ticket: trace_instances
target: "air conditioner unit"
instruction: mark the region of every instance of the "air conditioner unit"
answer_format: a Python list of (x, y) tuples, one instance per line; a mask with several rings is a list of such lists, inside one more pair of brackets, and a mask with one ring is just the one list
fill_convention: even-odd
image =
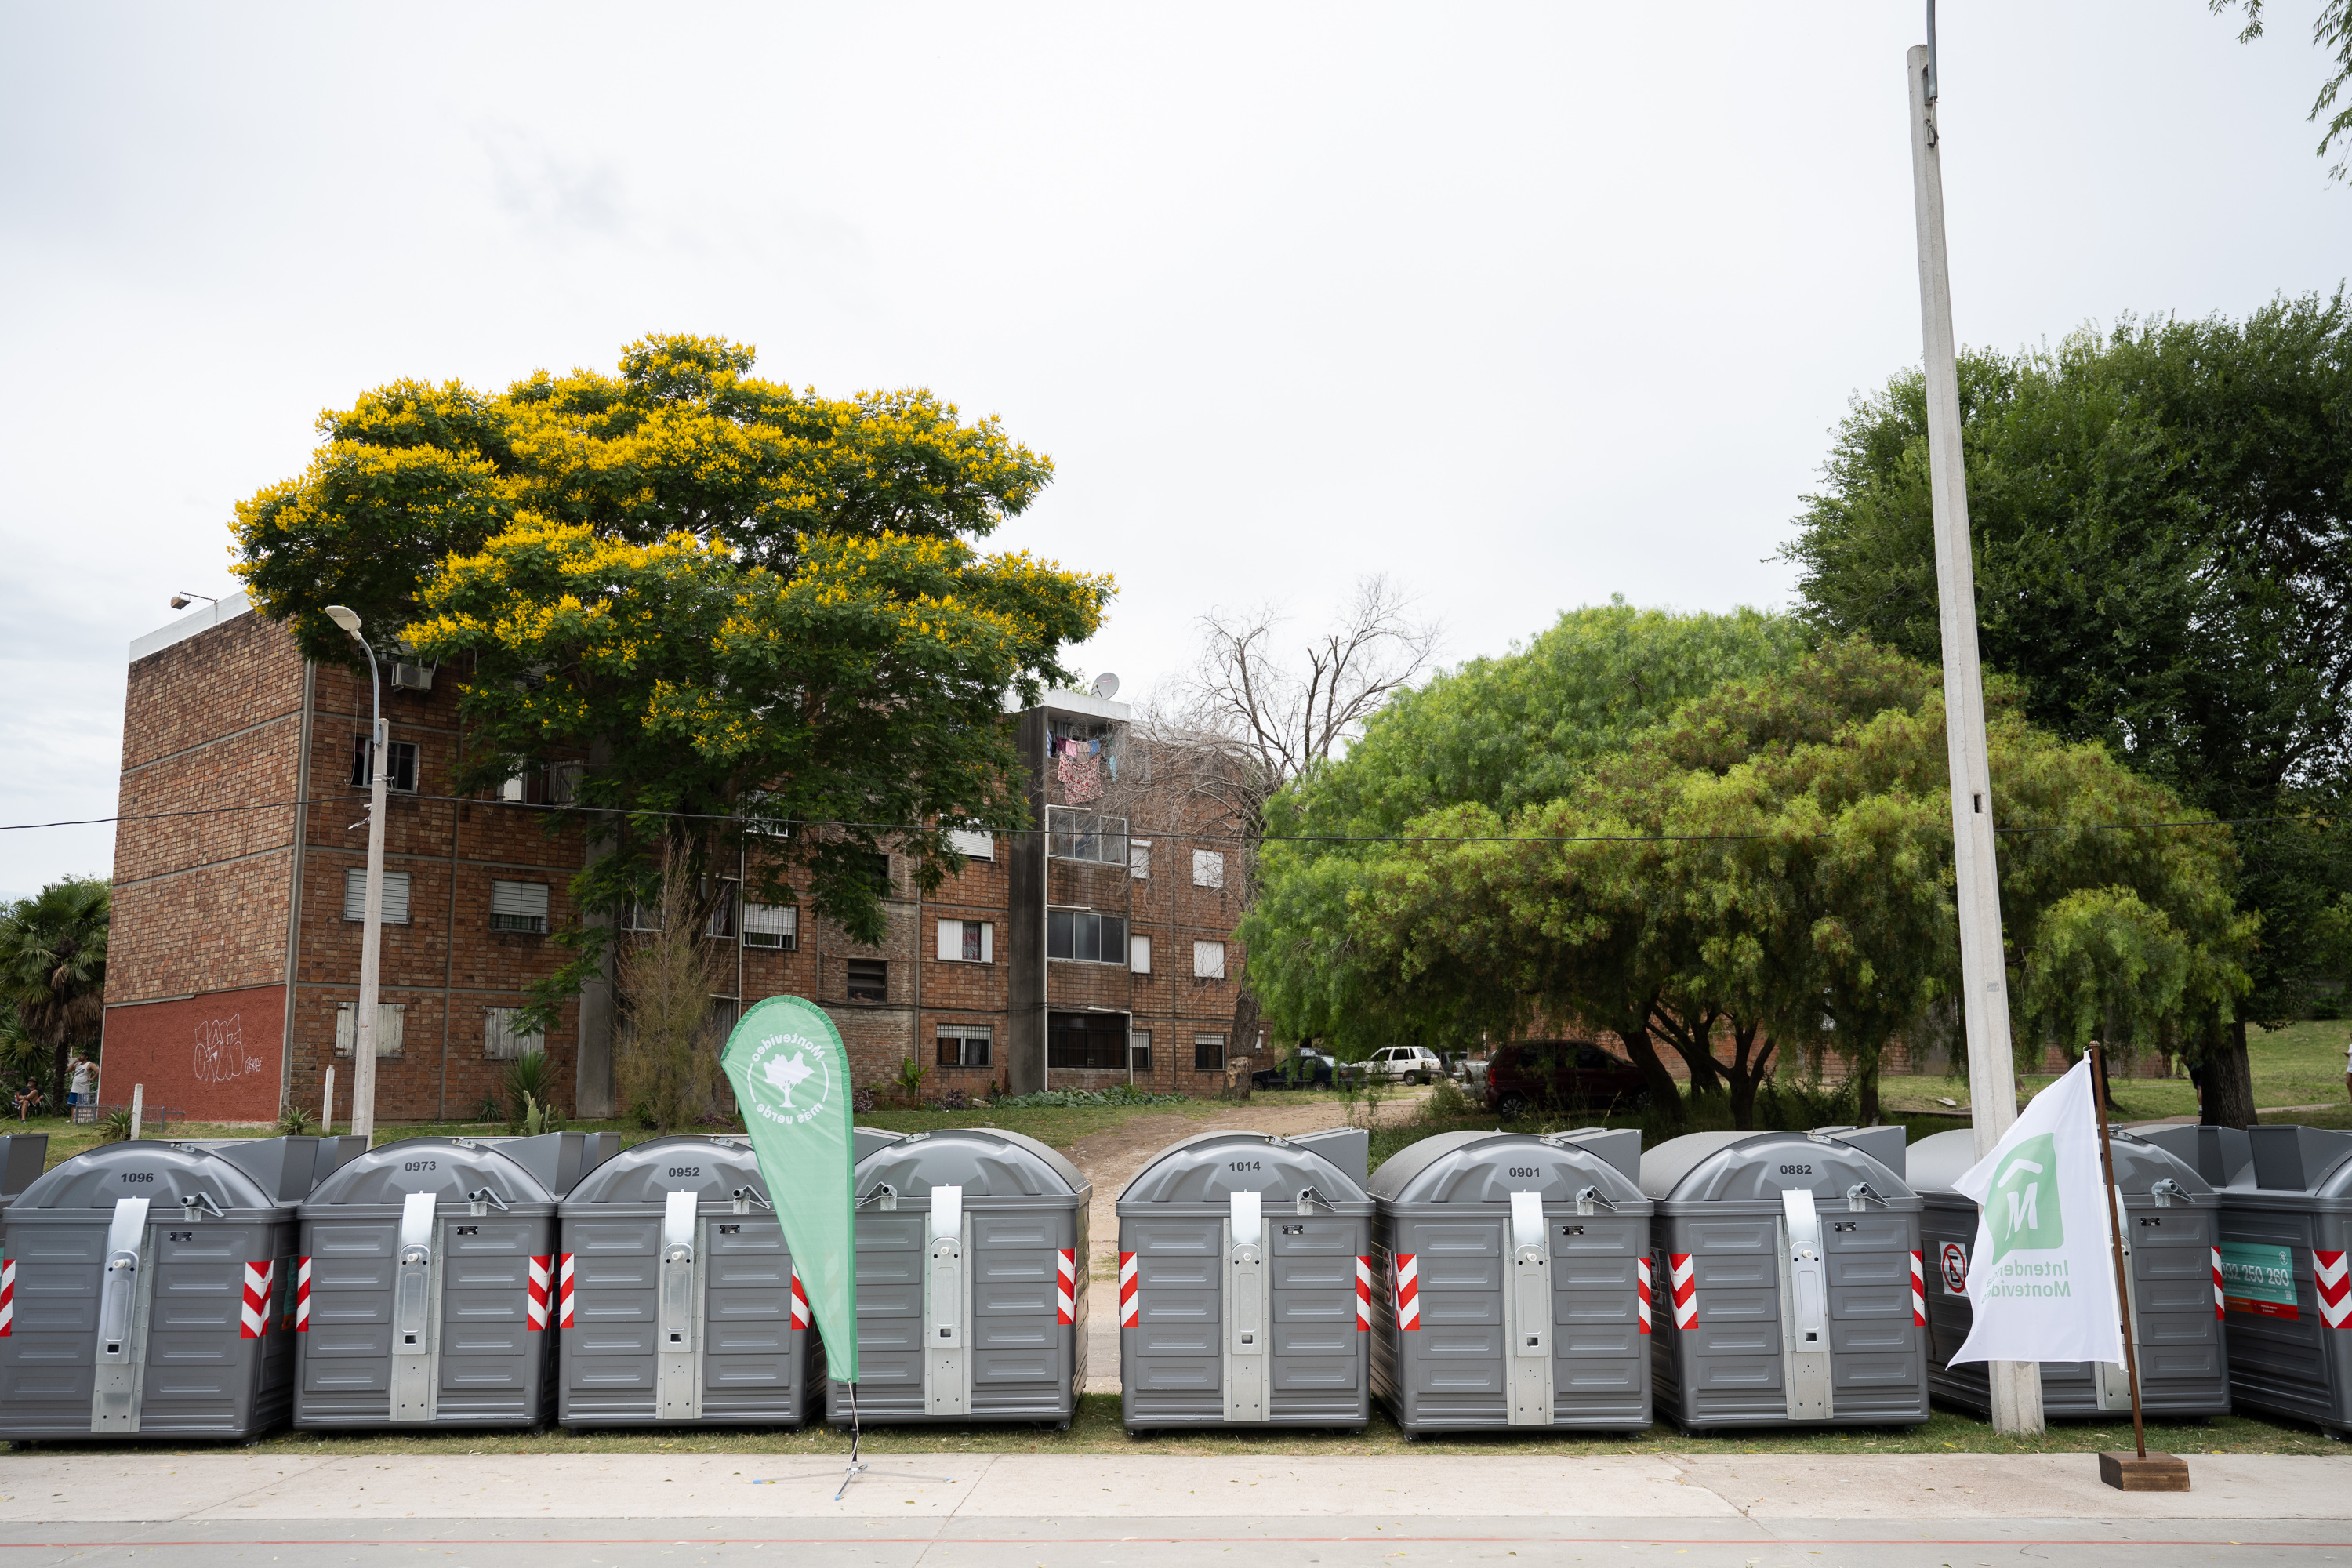
[(432, 690), (436, 665), (395, 660), (393, 665), (392, 684), (394, 689), (424, 692)]

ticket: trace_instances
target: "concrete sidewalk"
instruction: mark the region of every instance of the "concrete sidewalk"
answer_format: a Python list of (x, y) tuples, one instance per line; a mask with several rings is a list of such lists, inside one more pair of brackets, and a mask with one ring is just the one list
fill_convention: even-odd
[(2189, 1459), (2196, 1490), (2186, 1494), (2124, 1494), (2100, 1484), (2094, 1456), (1638, 1456), (1549, 1460), (1517, 1456), (1352, 1458), (992, 1455), (886, 1455), (835, 1503), (838, 1467), (787, 1456), (487, 1456), (477, 1458), (141, 1453), (82, 1457), (47, 1451), (0, 1458), (0, 1526), (53, 1523), (467, 1521), (853, 1520), (926, 1521), (998, 1520), (1394, 1520), (1430, 1519), (1685, 1521), (2352, 1520), (2352, 1458), (2205, 1455)]

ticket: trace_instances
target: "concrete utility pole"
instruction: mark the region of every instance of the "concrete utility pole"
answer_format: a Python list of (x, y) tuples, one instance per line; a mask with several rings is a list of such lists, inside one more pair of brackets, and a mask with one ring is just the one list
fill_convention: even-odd
[(373, 714), (370, 749), (371, 795), (359, 997), (354, 1016), (352, 1132), (369, 1141), (362, 1148), (373, 1147), (376, 1071), (375, 1043), (378, 1006), (385, 824), (387, 806), (389, 747), (387, 725), (381, 710), (381, 683), (374, 653), (361, 632), (361, 617), (344, 606), (330, 605), (326, 613), (368, 653), (373, 697)]
[[(2017, 1109), (2000, 907), (1998, 873), (1964, 468), (1937, 124), (1933, 0), (1927, 0), (1928, 45), (1908, 50), (1907, 66), (1925, 351), (1925, 377), (1962, 965), (1962, 1005), (1969, 1057), (1974, 1145), (1981, 1160), (2016, 1120)], [(1998, 1362), (1989, 1365), (1994, 1426), (2003, 1433), (2038, 1433), (2044, 1427), (2039, 1363)]]

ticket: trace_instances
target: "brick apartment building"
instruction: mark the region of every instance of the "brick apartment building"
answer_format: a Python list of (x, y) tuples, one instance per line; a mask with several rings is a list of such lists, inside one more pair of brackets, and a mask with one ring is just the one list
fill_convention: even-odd
[[(1238, 870), (1213, 841), (1181, 834), (1186, 807), (1120, 772), (1129, 710), (1093, 696), (1059, 693), (1010, 721), (1029, 772), (1034, 832), (963, 839), (971, 864), (932, 895), (919, 895), (894, 857), (888, 938), (868, 947), (803, 911), (730, 900), (711, 923), (732, 988), (713, 1004), (725, 1016), (770, 994), (798, 994), (824, 1006), (843, 1032), (857, 1084), (890, 1079), (909, 1057), (930, 1066), (927, 1092), (1111, 1085), (1202, 1092), (1222, 1084), (1227, 1058), (1260, 1045), (1230, 1039), (1243, 954), (1231, 934), (1242, 910)], [(347, 1118), (365, 855), (366, 677), (303, 660), (288, 634), (234, 596), (131, 645), (120, 814), (109, 978), (100, 1095), (121, 1103), (140, 1083), (148, 1102), (217, 1120), (271, 1120), (288, 1104), (320, 1105), (327, 1069), (341, 1057), (336, 1118)], [(568, 886), (589, 849), (584, 825), (540, 803), (565, 798), (563, 765), (491, 797), (451, 799), (463, 744), (454, 679), (386, 666), (385, 711), (392, 733), (377, 1103), (383, 1120), (472, 1119), (514, 1055), (542, 1044), (556, 1076), (555, 1101), (585, 1118), (616, 1114), (613, 1058), (616, 1001), (610, 981), (588, 986), (542, 1040), (517, 1037), (508, 1021), (562, 956), (550, 936), (573, 918)], [(1164, 825), (1157, 840), (1129, 826), (1129, 817)]]

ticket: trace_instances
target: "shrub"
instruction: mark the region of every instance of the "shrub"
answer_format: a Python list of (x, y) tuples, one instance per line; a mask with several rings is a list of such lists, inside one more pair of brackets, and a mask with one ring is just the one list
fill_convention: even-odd
[(913, 1057), (902, 1060), (893, 1082), (902, 1103), (909, 1109), (920, 1106), (920, 1088), (929, 1070), (928, 1065)]
[(870, 1086), (854, 1089), (852, 1096), (852, 1107), (854, 1113), (867, 1113), (876, 1110), (877, 1097), (875, 1089)]
[(1042, 1090), (1017, 1097), (1000, 1097), (992, 1102), (992, 1109), (1046, 1109), (1165, 1105), (1189, 1102), (1190, 1097), (1181, 1092), (1157, 1093), (1138, 1089), (1127, 1085), (1116, 1085), (1106, 1090)]
[(282, 1136), (299, 1136), (312, 1134), (317, 1129), (316, 1117), (305, 1108), (299, 1106), (289, 1106), (278, 1121), (277, 1131)]
[(530, 1105), (546, 1098), (551, 1072), (544, 1050), (531, 1050), (524, 1053), (509, 1063), (501, 1083), (508, 1099), (507, 1119), (510, 1127), (520, 1127), (524, 1121)]
[(128, 1107), (115, 1107), (107, 1111), (101, 1122), (101, 1141), (110, 1142), (131, 1140), (131, 1116)]

